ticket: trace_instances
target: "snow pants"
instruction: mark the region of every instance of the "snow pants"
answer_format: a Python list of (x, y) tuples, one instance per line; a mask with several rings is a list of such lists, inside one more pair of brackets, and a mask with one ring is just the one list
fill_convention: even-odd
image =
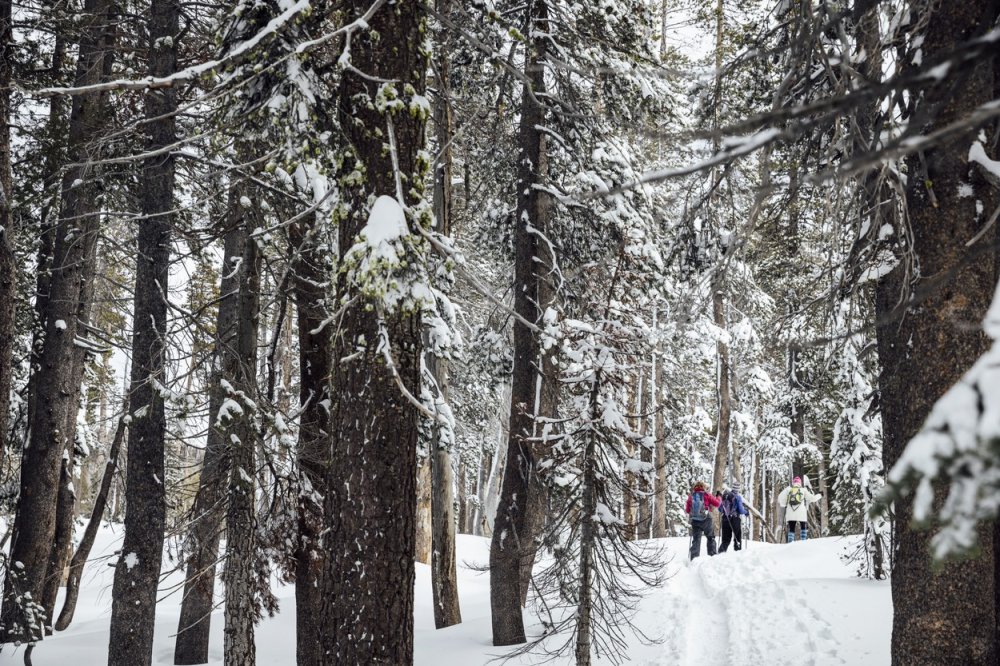
[(737, 515), (732, 517), (721, 516), (721, 532), (722, 538), (720, 552), (727, 552), (731, 540), (735, 551), (741, 550), (742, 544), (741, 516)]
[(808, 539), (808, 526), (807, 522), (801, 521), (788, 521), (787, 525), (788, 528), (787, 540), (789, 544), (795, 540), (795, 532), (796, 524), (798, 524), (800, 528), (800, 540), (804, 541)]
[(690, 551), (690, 558), (692, 560), (700, 555), (701, 547), (701, 541), (703, 534), (707, 539), (708, 556), (714, 556), (716, 553), (716, 543), (713, 523), (710, 515), (704, 519), (699, 521), (691, 520), (691, 537), (692, 541)]

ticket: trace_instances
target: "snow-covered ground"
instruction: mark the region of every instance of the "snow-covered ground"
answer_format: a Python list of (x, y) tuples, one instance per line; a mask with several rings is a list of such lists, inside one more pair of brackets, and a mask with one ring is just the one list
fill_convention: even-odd
[[(667, 539), (666, 546), (675, 556), (665, 566), (670, 577), (662, 587), (650, 591), (642, 603), (636, 622), (647, 635), (661, 639), (656, 645), (632, 641), (629, 663), (651, 666), (745, 666), (888, 664), (892, 611), (888, 583), (858, 580), (837, 556), (847, 543), (841, 539), (824, 539), (779, 546), (751, 542), (747, 550), (686, 562), (687, 539)], [(440, 631), (434, 630), (429, 566), (417, 565), (415, 636), (417, 666), (478, 666), (503, 653), (490, 644), (488, 574), (476, 570), (488, 561), (488, 540), (460, 535), (458, 549), (463, 624)], [(39, 644), (32, 655), (35, 666), (97, 666), (106, 662), (113, 569), (106, 563), (121, 535), (119, 530), (103, 529), (93, 555), (103, 559), (88, 566), (73, 626)], [(290, 666), (295, 663), (293, 587), (278, 587), (283, 613), (265, 620), (257, 629), (258, 663), (262, 666)], [(156, 623), (154, 664), (172, 665), (173, 636), (177, 626), (182, 575), (175, 572), (164, 581)], [(211, 664), (222, 664), (222, 617), (219, 611), (212, 621)], [(22, 664), (21, 650), (0, 652), (0, 664)], [(509, 663), (532, 664), (539, 660), (524, 657)]]

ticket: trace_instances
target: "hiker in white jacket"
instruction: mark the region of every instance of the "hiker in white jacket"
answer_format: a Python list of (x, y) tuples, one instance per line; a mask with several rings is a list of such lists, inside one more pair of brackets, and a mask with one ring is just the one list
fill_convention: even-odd
[(778, 504), (785, 509), (785, 518), (788, 527), (787, 540), (791, 544), (795, 539), (796, 522), (800, 527), (800, 540), (807, 540), (808, 536), (807, 509), (809, 505), (820, 500), (821, 496), (802, 486), (801, 478), (797, 476), (793, 478), (791, 486), (785, 488), (778, 496)]

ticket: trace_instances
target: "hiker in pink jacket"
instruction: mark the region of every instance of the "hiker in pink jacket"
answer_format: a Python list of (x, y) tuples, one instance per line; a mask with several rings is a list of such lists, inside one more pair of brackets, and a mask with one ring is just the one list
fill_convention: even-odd
[(706, 490), (705, 484), (700, 481), (695, 483), (685, 505), (685, 512), (691, 516), (691, 535), (692, 541), (690, 549), (690, 560), (700, 556), (702, 534), (707, 538), (709, 556), (714, 556), (716, 552), (716, 546), (714, 530), (710, 512), (712, 508), (717, 508), (721, 505), (721, 501)]

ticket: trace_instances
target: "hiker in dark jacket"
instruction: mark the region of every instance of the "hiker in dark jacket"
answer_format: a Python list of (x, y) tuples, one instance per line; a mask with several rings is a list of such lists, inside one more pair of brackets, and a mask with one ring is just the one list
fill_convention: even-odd
[(734, 483), (731, 488), (723, 493), (720, 510), (720, 515), (722, 538), (720, 552), (726, 552), (732, 540), (735, 552), (742, 549), (742, 540), (741, 517), (749, 514), (740, 494), (740, 487), (739, 483)]
[(692, 541), (690, 551), (690, 559), (694, 559), (700, 555), (702, 535), (707, 537), (709, 556), (714, 556), (716, 552), (716, 544), (714, 530), (710, 512), (712, 508), (720, 506), (721, 501), (708, 492), (704, 483), (699, 481), (695, 483), (685, 505), (685, 512), (691, 516), (691, 535)]

